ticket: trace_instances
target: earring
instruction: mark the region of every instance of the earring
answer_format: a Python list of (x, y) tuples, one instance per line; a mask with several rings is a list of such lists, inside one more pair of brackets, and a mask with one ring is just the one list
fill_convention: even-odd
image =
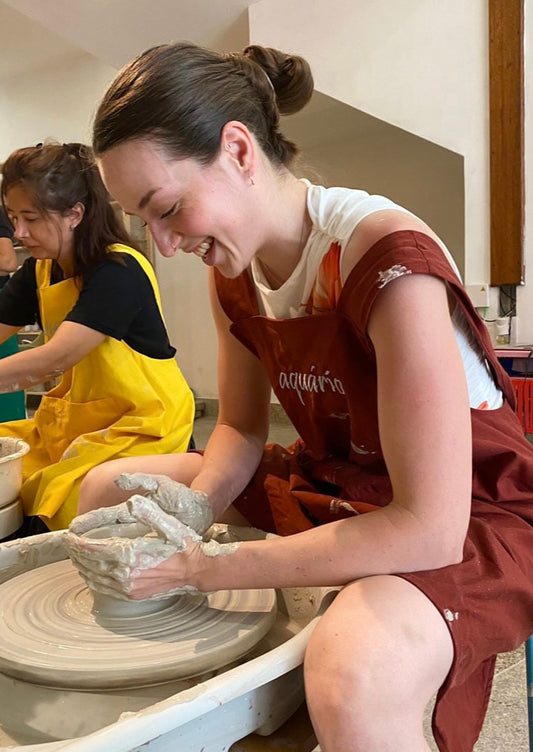
[(255, 184), (254, 179), (252, 174), (249, 175), (250, 186), (254, 186)]
[(227, 151), (231, 151), (231, 144), (227, 143), (226, 142), (225, 148)]

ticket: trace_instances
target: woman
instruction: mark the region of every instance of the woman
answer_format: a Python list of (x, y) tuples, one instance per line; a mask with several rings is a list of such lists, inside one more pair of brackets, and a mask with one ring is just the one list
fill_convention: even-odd
[[(289, 168), (297, 150), (279, 131), (278, 115), (298, 111), (310, 97), (313, 78), (302, 59), (253, 45), (238, 55), (222, 56), (184, 43), (150, 49), (119, 72), (99, 107), (94, 128), (94, 147), (105, 184), (122, 206), (146, 221), (162, 254), (196, 253), (210, 270), (212, 306), (219, 336), (220, 417), (204, 453), (143, 459), (143, 470), (170, 478), (136, 478), (133, 461), (111, 463), (88, 474), (80, 497), (80, 512), (123, 501), (137, 485), (200, 533), (207, 523), (205, 505), (220, 520), (231, 503), (251, 524), (283, 536), (244, 544), (214, 558), (190, 529), (185, 550), (156, 563), (117, 568), (106, 585), (137, 599), (187, 584), (201, 589), (330, 585), (344, 586), (313, 632), (304, 660), (308, 708), (323, 752), (429, 750), (421, 727), (424, 710), (434, 692), (439, 692), (433, 727), (440, 750), (471, 751), (484, 717), (496, 653), (518, 647), (533, 629), (533, 453), (513, 412), (513, 391), (494, 354), (487, 332), (467, 297), (446, 248), (422, 221), (384, 198), (342, 188), (325, 189), (297, 179)], [(288, 449), (265, 446), (271, 385), (303, 439)], [(124, 514), (121, 504), (114, 510), (90, 511), (72, 524), (73, 533)], [(90, 578), (93, 549), (119, 564), (120, 556), (80, 537), (77, 546)]]
[(89, 150), (81, 144), (49, 144), (17, 150), (7, 158), (2, 171), (2, 202), (18, 239), (31, 255), (5, 286), (0, 297), (0, 342), (27, 324), (40, 323), (46, 343), (0, 361), (0, 392), (10, 392), (61, 376), (58, 384), (44, 396), (33, 418), (0, 425), (0, 434), (21, 437), (32, 447), (24, 462), (21, 495), (25, 516), (38, 515), (50, 529), (65, 528), (76, 513), (80, 482), (89, 469), (108, 459), (150, 453), (186, 451), (191, 433), (194, 409), (193, 397), (175, 361), (162, 316), (156, 280), (148, 260), (134, 248), (123, 225), (114, 212)]

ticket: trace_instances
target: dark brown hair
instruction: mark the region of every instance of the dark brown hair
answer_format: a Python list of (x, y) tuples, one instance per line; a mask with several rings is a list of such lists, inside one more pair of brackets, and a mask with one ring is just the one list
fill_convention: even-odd
[(240, 53), (223, 55), (189, 43), (172, 43), (151, 48), (126, 65), (118, 74), (107, 91), (96, 113), (93, 132), (93, 148), (97, 156), (124, 141), (142, 138), (152, 138), (174, 158), (195, 158), (205, 165), (212, 162), (219, 151), (221, 130), (226, 123), (235, 119), (246, 125), (255, 136), (267, 157), (275, 164), (289, 166), (299, 149), (279, 131), (279, 116), (298, 112), (309, 100), (313, 91), (313, 80), (309, 65), (302, 57), (255, 45), (249, 46)]
[(114, 210), (93, 158), (90, 148), (78, 143), (61, 144), (52, 142), (41, 145), (18, 149), (9, 156), (3, 165), (1, 191), (2, 203), (5, 210), (7, 192), (14, 186), (21, 186), (39, 211), (48, 216), (55, 212), (64, 215), (78, 202), (85, 206), (84, 216), (74, 231), (74, 276), (81, 276), (105, 259), (111, 258), (123, 262), (122, 254), (109, 252), (108, 247), (115, 243), (122, 243), (131, 247), (136, 247), (119, 217)]

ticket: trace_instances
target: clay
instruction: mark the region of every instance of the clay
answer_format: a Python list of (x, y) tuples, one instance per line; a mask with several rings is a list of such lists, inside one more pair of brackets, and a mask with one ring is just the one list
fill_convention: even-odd
[(154, 501), (162, 509), (172, 515), (199, 534), (203, 534), (213, 522), (213, 513), (206, 493), (194, 490), (183, 484), (163, 475), (151, 475), (140, 473), (122, 474), (115, 481), (120, 489), (138, 491)]

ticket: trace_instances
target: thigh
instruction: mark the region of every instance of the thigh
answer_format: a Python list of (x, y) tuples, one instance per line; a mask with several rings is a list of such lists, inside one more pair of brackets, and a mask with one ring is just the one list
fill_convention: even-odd
[(85, 477), (80, 488), (78, 507), (78, 514), (104, 506), (112, 506), (126, 500), (132, 495), (132, 491), (124, 491), (116, 485), (115, 481), (121, 473), (136, 473), (164, 475), (182, 483), (189, 485), (200, 470), (203, 460), (202, 455), (195, 452), (129, 457), (108, 461), (92, 469)]

